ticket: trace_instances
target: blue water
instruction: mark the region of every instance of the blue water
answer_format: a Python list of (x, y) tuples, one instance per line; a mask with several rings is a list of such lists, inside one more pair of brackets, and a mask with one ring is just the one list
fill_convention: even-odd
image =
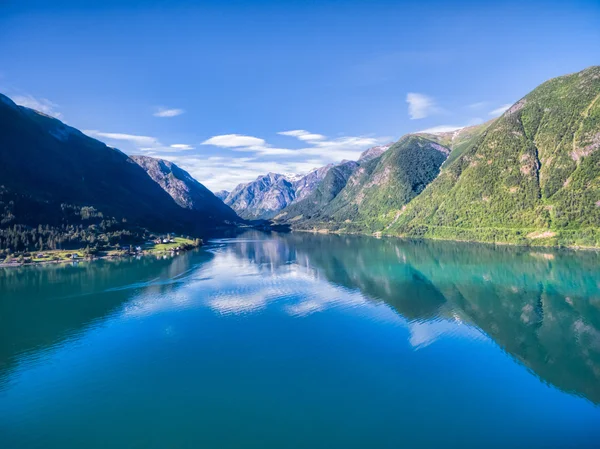
[(462, 448), (600, 448), (600, 254), (477, 245), (302, 234), (265, 234), (251, 231), (234, 239), (216, 239), (200, 250), (171, 258), (151, 258), (5, 269), (0, 272), (0, 448)]

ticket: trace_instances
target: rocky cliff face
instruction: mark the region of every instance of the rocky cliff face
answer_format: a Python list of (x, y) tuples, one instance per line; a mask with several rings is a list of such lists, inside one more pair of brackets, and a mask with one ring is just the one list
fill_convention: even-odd
[(268, 219), (292, 202), (295, 198), (295, 193), (293, 185), (284, 175), (273, 173), (260, 176), (254, 181), (246, 184), (240, 184), (228, 195), (224, 202), (237, 212), (240, 217), (251, 220), (260, 219)]
[(135, 162), (143, 168), (146, 172), (163, 190), (167, 192), (180, 207), (200, 212), (206, 217), (212, 220), (221, 220), (233, 223), (240, 220), (237, 214), (220, 200), (209, 190), (206, 187), (196, 180), (187, 172), (171, 162), (165, 160), (144, 156), (136, 155), (131, 157)]
[(312, 193), (322, 181), (325, 177), (334, 164), (329, 164), (329, 165), (322, 167), (312, 171), (305, 176), (293, 183), (293, 185), (295, 192), (295, 198), (294, 202), (300, 201)]
[(304, 176), (293, 176), (271, 173), (259, 177), (253, 182), (238, 185), (224, 200), (226, 204), (231, 206), (240, 216), (246, 219), (271, 219), (281, 210), (291, 204), (304, 198), (312, 193), (322, 181), (333, 165), (331, 164), (312, 171)]

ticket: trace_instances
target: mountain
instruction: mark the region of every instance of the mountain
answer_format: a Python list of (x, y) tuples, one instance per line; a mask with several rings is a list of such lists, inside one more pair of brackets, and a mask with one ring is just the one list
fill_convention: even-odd
[(544, 83), (516, 103), (472, 141), (457, 158), (446, 165), (437, 179), (399, 215), (398, 220), (390, 226), (387, 232), (395, 235), (418, 236), (433, 238), (474, 240), (490, 242), (551, 245), (600, 246), (600, 150), (600, 81), (600, 65), (577, 73), (556, 78)]
[(359, 164), (353, 161), (347, 161), (329, 168), (325, 177), (312, 192), (299, 201), (294, 202), (289, 206), (283, 209), (275, 218), (276, 221), (280, 221), (293, 222), (302, 219), (309, 219), (332, 201), (345, 186), (353, 172), (358, 168)]
[(203, 185), (193, 178), (190, 174), (171, 162), (146, 156), (135, 155), (130, 157), (146, 171), (151, 178), (164, 190), (171, 196), (180, 207), (202, 213), (202, 217), (210, 221), (233, 223), (241, 220), (235, 212)]
[(306, 175), (286, 175), (271, 173), (260, 176), (253, 182), (238, 185), (223, 201), (234, 209), (244, 219), (270, 219), (287, 206), (308, 196), (321, 182), (333, 165), (331, 164), (312, 171)]
[(363, 152), (360, 156), (358, 160), (359, 163), (364, 163), (376, 158), (380, 156), (392, 146), (393, 142), (385, 145), (377, 146), (368, 149)]
[[(315, 203), (322, 204), (332, 199), (344, 187), (340, 183), (341, 179), (345, 183), (345, 174), (349, 167), (358, 165), (354, 161), (340, 170), (340, 165), (330, 164), (313, 170), (305, 175), (287, 175), (270, 173), (259, 177), (253, 182), (238, 185), (234, 190), (225, 197), (224, 202), (232, 207), (244, 219), (272, 219), (281, 211), (287, 207), (302, 202), (301, 206), (292, 210), (294, 214), (306, 208), (307, 203), (303, 201), (316, 191), (316, 190), (326, 178), (332, 168), (338, 167), (337, 171), (331, 175), (329, 183), (324, 190), (317, 192), (317, 197), (310, 200), (313, 205), (309, 208), (315, 211)], [(360, 163), (366, 162), (380, 155), (389, 148), (392, 144), (373, 147), (363, 152), (360, 158)], [(343, 161), (342, 165), (347, 163), (349, 161)]]
[(493, 119), (489, 121), (481, 124), (466, 127), (450, 132), (426, 133), (418, 133), (416, 134), (437, 142), (451, 150), (451, 152), (444, 164), (444, 165), (448, 165), (470, 147), (496, 119)]
[(293, 202), (297, 202), (302, 200), (312, 193), (326, 176), (329, 171), (335, 164), (330, 164), (314, 170), (292, 183), (295, 193), (295, 198)]
[(225, 190), (222, 190), (215, 192), (214, 195), (221, 200), (224, 201), (230, 193), (229, 191)]
[(293, 201), (295, 197), (295, 194), (292, 182), (283, 175), (274, 173), (267, 173), (269, 174), (259, 176), (256, 180), (246, 184), (240, 184), (228, 195), (224, 201), (230, 207), (237, 212), (240, 217), (251, 220), (271, 218), (275, 214)]
[(29, 247), (41, 237), (34, 228), (44, 229), (45, 236), (56, 241), (77, 241), (85, 232), (88, 237), (101, 230), (114, 236), (137, 232), (135, 227), (143, 227), (157, 232), (166, 231), (191, 233), (224, 224), (220, 216), (207, 217), (197, 212), (182, 208), (131, 158), (119, 150), (109, 147), (54, 118), (25, 107), (18, 106), (7, 97), (0, 94), (0, 231), (0, 247), (22, 248)]
[(401, 139), (378, 157), (373, 158), (360, 165), (354, 170), (342, 189), (333, 199), (317, 211), (311, 211), (311, 216), (306, 215), (292, 225), (297, 229), (324, 229), (342, 232), (372, 232), (382, 230), (385, 224), (393, 220), (400, 211), (402, 207), (423, 191), (428, 184), (435, 179), (450, 150), (438, 143), (420, 136), (408, 135)]

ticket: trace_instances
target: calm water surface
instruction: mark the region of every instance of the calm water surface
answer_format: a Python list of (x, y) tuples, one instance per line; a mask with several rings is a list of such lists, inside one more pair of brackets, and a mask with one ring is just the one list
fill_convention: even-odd
[(600, 448), (600, 254), (352, 237), (247, 233), (237, 238), (215, 240), (201, 250), (172, 258), (108, 261), (61, 266), (0, 269), (0, 448), (90, 448), (464, 448)]

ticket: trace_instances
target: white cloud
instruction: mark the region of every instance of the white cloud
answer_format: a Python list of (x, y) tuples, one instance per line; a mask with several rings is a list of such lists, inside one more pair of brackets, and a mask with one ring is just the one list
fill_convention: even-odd
[(222, 135), (214, 136), (202, 142), (202, 145), (211, 145), (224, 148), (249, 147), (255, 146), (256, 147), (263, 147), (267, 144), (264, 139), (251, 136), (236, 134), (228, 134), (226, 135)]
[(505, 104), (489, 112), (489, 115), (494, 116), (499, 116), (501, 115), (513, 105), (510, 104)]
[(174, 153), (184, 151), (192, 150), (195, 148), (188, 144), (179, 143), (177, 144), (165, 145), (159, 141), (157, 137), (120, 133), (103, 132), (96, 130), (84, 130), (83, 132), (89, 136), (104, 141), (106, 140), (115, 142), (115, 141), (127, 144), (130, 146), (129, 150), (147, 152), (153, 152)]
[(160, 118), (169, 117), (173, 117), (178, 116), (186, 112), (182, 109), (172, 108), (174, 109), (159, 108), (153, 115), (156, 117), (162, 117)]
[(30, 95), (18, 95), (11, 98), (15, 103), (35, 110), (56, 118), (61, 118), (62, 114), (56, 110), (59, 106), (47, 99), (43, 98), (38, 99)]
[(469, 120), (467, 124), (463, 125), (440, 125), (417, 131), (417, 133), (440, 133), (451, 132), (456, 131), (463, 128), (476, 125), (483, 123), (483, 119), (477, 117)]
[(319, 134), (311, 133), (305, 130), (292, 130), (288, 131), (278, 132), (279, 135), (290, 136), (295, 137), (303, 141), (317, 141), (326, 139), (326, 136)]
[(171, 148), (178, 150), (193, 150), (194, 148), (193, 146), (186, 144), (171, 144), (170, 147)]
[(255, 179), (259, 176), (269, 172), (282, 173), (307, 173), (313, 169), (325, 165), (320, 158), (309, 158), (299, 161), (267, 161), (254, 157), (238, 157), (216, 156), (203, 157), (193, 153), (163, 154), (157, 152), (151, 154), (152, 156), (167, 159), (189, 172), (193, 177), (213, 191), (225, 189), (230, 190), (241, 183), (246, 183)]
[(322, 135), (300, 130), (293, 131), (293, 137), (309, 137), (316, 140), (304, 140), (308, 145), (304, 148), (293, 149), (274, 147), (261, 138), (238, 134), (231, 134), (214, 136), (204, 141), (201, 145), (210, 145), (223, 149), (222, 154), (203, 156), (191, 150), (195, 149), (192, 145), (181, 143), (165, 145), (157, 137), (133, 134), (104, 132), (96, 130), (86, 130), (85, 133), (101, 140), (115, 142), (114, 146), (125, 145), (124, 150), (129, 153), (143, 152), (151, 156), (170, 160), (188, 171), (198, 180), (214, 191), (234, 188), (237, 184), (249, 182), (268, 172), (302, 174), (330, 163), (345, 160), (356, 160), (365, 149), (388, 142), (390, 138), (377, 138), (369, 136), (346, 136), (330, 139)]
[(89, 136), (100, 139), (116, 140), (121, 141), (126, 141), (131, 143), (139, 147), (144, 146), (153, 146), (159, 143), (156, 138), (148, 136), (136, 135), (121, 133), (114, 133), (102, 132), (95, 130), (84, 130), (83, 132)]
[(440, 133), (451, 132), (464, 128), (465, 126), (442, 125), (441, 125), (429, 128), (418, 131), (418, 133), (431, 133), (429, 134)]
[[(273, 147), (263, 139), (251, 136), (236, 134), (219, 135), (206, 140), (202, 145), (212, 145), (235, 152), (248, 153), (248, 157), (211, 157), (204, 159), (192, 157), (178, 158), (184, 168), (195, 176), (201, 182), (215, 190), (234, 188), (238, 183), (246, 183), (267, 172), (288, 173), (306, 173), (315, 168), (344, 160), (357, 160), (365, 149), (388, 142), (390, 138), (377, 138), (366, 136), (346, 136), (328, 140), (324, 135), (314, 133), (304, 130), (281, 131), (277, 134), (295, 137), (309, 144), (309, 147), (294, 149)], [(265, 161), (265, 157), (285, 158), (287, 160)]]
[(425, 118), (432, 114), (436, 113), (440, 111), (433, 98), (423, 94), (417, 93), (408, 93), (406, 99), (407, 104), (408, 102), (408, 112), (411, 119), (420, 119)]
[[(230, 190), (241, 183), (247, 183), (268, 172), (303, 174), (332, 162), (339, 162), (344, 159), (355, 161), (366, 148), (388, 142), (391, 138), (358, 137), (348, 136), (325, 141), (311, 142), (314, 146), (297, 149), (286, 149), (270, 147), (266, 144), (258, 146), (236, 147), (223, 147), (236, 152), (246, 152), (248, 156), (240, 157), (220, 155), (214, 155), (206, 157), (193, 153), (165, 154), (161, 151), (151, 152), (152, 156), (164, 158), (170, 160), (189, 172), (200, 182), (204, 184), (213, 191), (225, 189)], [(272, 160), (265, 160), (265, 157), (280, 156), (284, 159)], [(228, 144), (235, 142), (239, 144), (240, 140), (226, 140)]]
[(480, 109), (484, 107), (489, 103), (486, 102), (475, 102), (477, 103), (473, 103), (467, 106), (469, 109), (473, 109), (475, 110)]
[(311, 142), (313, 147), (298, 150), (300, 154), (318, 156), (324, 163), (337, 162), (344, 160), (357, 160), (362, 152), (368, 148), (389, 142), (390, 138), (378, 138), (363, 136), (346, 136), (338, 138), (322, 141)]

